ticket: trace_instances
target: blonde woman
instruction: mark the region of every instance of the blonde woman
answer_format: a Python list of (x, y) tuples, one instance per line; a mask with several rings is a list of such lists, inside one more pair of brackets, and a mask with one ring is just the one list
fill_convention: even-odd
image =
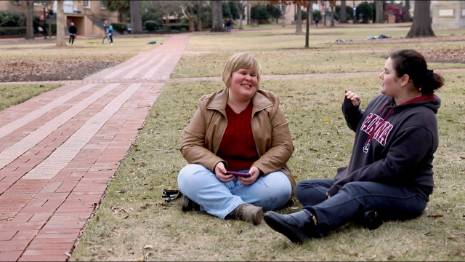
[(184, 211), (196, 206), (201, 210), (222, 219), (240, 219), (258, 225), (263, 220), (263, 210), (274, 210), (283, 206), (290, 200), (294, 183), (286, 164), (293, 151), (293, 145), (287, 121), (279, 106), (279, 99), (269, 91), (260, 90), (260, 66), (255, 57), (248, 53), (239, 53), (230, 57), (225, 66), (223, 74), (224, 89), (202, 97), (196, 111), (183, 131), (181, 151), (188, 164), (179, 172), (178, 185), (184, 197), (183, 204)]

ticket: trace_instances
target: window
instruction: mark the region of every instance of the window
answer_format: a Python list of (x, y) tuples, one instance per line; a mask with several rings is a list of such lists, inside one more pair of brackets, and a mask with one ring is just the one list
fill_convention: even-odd
[(86, 8), (90, 8), (91, 6), (90, 7), (91, 1), (89, 0), (84, 0), (83, 3), (83, 7)]
[(454, 17), (454, 10), (452, 9), (440, 9), (439, 12), (439, 16), (442, 17)]

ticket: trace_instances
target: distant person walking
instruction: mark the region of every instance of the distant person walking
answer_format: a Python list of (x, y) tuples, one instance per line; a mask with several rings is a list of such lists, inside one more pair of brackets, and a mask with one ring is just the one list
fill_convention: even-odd
[(43, 34), (45, 40), (46, 39), (47, 39), (48, 32), (46, 26), (46, 19), (44, 15), (41, 15), (39, 18), (40, 23), (38, 27), (38, 31)]
[(225, 23), (225, 27), (227, 32), (231, 32), (233, 23), (231, 19), (229, 18), (228, 18)]
[(72, 45), (74, 44), (74, 42), (77, 32), (77, 28), (73, 22), (71, 22), (69, 28), (68, 26), (69, 38), (69, 44)]
[(103, 24), (104, 34), (105, 34), (103, 39), (102, 40), (102, 44), (104, 44), (105, 43), (105, 39), (107, 39), (110, 44), (113, 44), (113, 29), (112, 25), (108, 23), (108, 20), (104, 20), (104, 26)]

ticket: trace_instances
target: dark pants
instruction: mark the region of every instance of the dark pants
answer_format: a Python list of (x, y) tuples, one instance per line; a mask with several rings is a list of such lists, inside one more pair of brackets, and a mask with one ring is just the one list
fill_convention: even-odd
[(341, 226), (350, 221), (356, 220), (362, 216), (364, 212), (371, 210), (376, 210), (385, 219), (407, 219), (414, 218), (422, 214), (427, 204), (427, 197), (418, 191), (405, 187), (387, 185), (374, 182), (370, 182), (360, 181), (347, 183), (340, 189), (338, 193), (328, 199), (326, 193), (335, 180), (307, 180), (299, 183), (297, 189), (297, 197), (304, 207), (316, 216), (318, 223), (317, 228), (322, 234), (326, 234), (330, 230), (334, 229)]
[(73, 44), (75, 39), (75, 35), (70, 35), (69, 38), (69, 42), (72, 46)]

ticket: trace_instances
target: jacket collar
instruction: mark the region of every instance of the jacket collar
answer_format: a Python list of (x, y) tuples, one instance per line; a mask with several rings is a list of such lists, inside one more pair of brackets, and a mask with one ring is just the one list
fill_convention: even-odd
[[(207, 106), (207, 109), (212, 110), (216, 110), (220, 112), (226, 117), (226, 111), (225, 111), (229, 95), (228, 90), (230, 89), (225, 88), (214, 95), (211, 100)], [(255, 115), (255, 113), (265, 109), (273, 105), (272, 103), (266, 95), (259, 89), (254, 96), (252, 100), (253, 106), (252, 111), (252, 115)]]

